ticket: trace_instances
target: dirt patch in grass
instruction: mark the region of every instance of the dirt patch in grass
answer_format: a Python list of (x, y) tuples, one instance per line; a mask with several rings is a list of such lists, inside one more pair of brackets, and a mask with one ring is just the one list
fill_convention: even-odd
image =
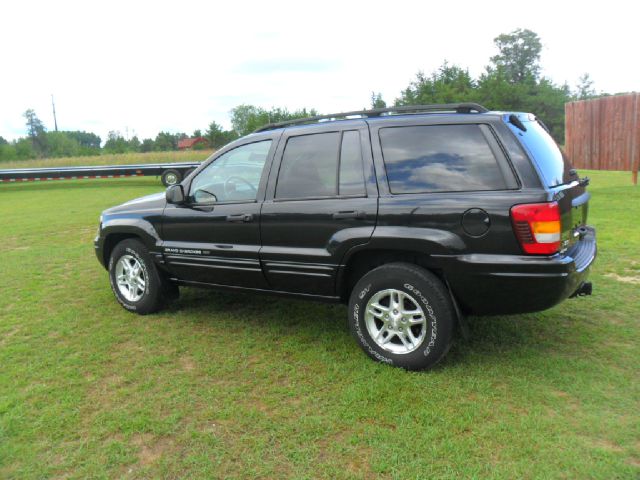
[(597, 448), (612, 452), (623, 452), (624, 450), (623, 448), (611, 441), (606, 439), (599, 438), (592, 441), (592, 444)]
[(15, 236), (10, 237), (6, 237), (2, 239), (3, 244), (2, 247), (2, 253), (6, 253), (18, 251), (24, 251), (28, 250), (32, 247), (27, 244), (28, 240)]
[(577, 411), (581, 408), (581, 404), (579, 400), (570, 394), (566, 392), (559, 390), (552, 390), (551, 393), (555, 396), (561, 398), (566, 401), (567, 406), (573, 411)]
[(147, 433), (133, 435), (130, 443), (138, 449), (138, 461), (141, 466), (147, 466), (155, 463), (162, 458), (162, 456), (174, 450), (175, 444), (174, 440), (168, 437), (161, 437), (159, 438)]
[(626, 462), (630, 465), (637, 468), (640, 468), (640, 458), (636, 457), (629, 457)]
[(179, 359), (179, 363), (181, 367), (184, 371), (191, 371), (195, 370), (197, 366), (195, 362), (190, 356), (186, 355), (182, 355)]
[(17, 326), (2, 334), (0, 338), (0, 347), (4, 347), (7, 343), (8, 344), (9, 340), (19, 332), (20, 332), (20, 328), (21, 327)]
[[(373, 451), (370, 447), (362, 445), (352, 445), (356, 451), (343, 452), (344, 457), (339, 463), (345, 467), (349, 474), (349, 477), (370, 479), (375, 478), (379, 478), (371, 471), (371, 459), (373, 455)], [(358, 432), (352, 432), (345, 430), (330, 433), (326, 436), (317, 442), (319, 453), (317, 458), (319, 463), (323, 463), (329, 460), (336, 455), (332, 450), (332, 446), (345, 446), (350, 444), (350, 437)], [(362, 432), (357, 434), (361, 436)]]
[(90, 383), (87, 390), (87, 412), (83, 417), (87, 423), (92, 422), (95, 414), (101, 411), (108, 411), (115, 403), (117, 390), (122, 386), (125, 380), (121, 375), (114, 373), (107, 376), (96, 378), (88, 374), (83, 375)]
[(623, 276), (613, 273), (609, 273), (604, 275), (607, 277), (613, 279), (619, 282), (640, 285), (640, 276)]

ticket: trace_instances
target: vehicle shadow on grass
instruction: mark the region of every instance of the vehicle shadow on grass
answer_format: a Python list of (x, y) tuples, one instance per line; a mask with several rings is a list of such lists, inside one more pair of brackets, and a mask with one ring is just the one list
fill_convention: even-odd
[[(348, 335), (348, 329), (346, 319), (346, 307), (342, 305), (294, 299), (265, 294), (226, 292), (220, 292), (212, 290), (182, 287), (180, 299), (169, 306), (168, 311), (190, 314), (195, 313), (202, 313), (208, 321), (215, 322), (222, 314), (226, 322), (250, 322), (255, 328), (271, 328), (275, 326), (298, 326), (300, 330), (312, 330), (323, 329), (331, 331), (343, 331)], [(296, 329), (289, 331), (291, 335), (295, 335)]]
[[(182, 288), (180, 300), (169, 307), (169, 312), (182, 313), (191, 316), (195, 313), (203, 313), (208, 322), (216, 322), (215, 313), (224, 313), (224, 322), (250, 322), (252, 329), (279, 329), (282, 335), (304, 338), (315, 337), (320, 338), (316, 346), (325, 350), (334, 348), (331, 337), (337, 335), (350, 336), (347, 320), (347, 308), (343, 305), (328, 304), (266, 295), (222, 292), (187, 288)], [(460, 330), (456, 329), (454, 342), (449, 353), (436, 368), (443, 369), (481, 363), (495, 363), (507, 357), (512, 361), (521, 352), (540, 356), (541, 360), (547, 357), (551, 345), (557, 353), (575, 354), (575, 346), (571, 340), (574, 334), (570, 318), (564, 318), (561, 311), (555, 310), (550, 313), (467, 318), (471, 336), (467, 340), (461, 335)], [(558, 329), (558, 322), (565, 322), (565, 328)]]

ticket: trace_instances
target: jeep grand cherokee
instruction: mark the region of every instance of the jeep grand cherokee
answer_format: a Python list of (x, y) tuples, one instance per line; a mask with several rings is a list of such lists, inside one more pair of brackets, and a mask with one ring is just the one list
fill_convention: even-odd
[(585, 188), (589, 179), (580, 179), (545, 128), (532, 113), (493, 112), (473, 103), (380, 109), (329, 115), (269, 125), (222, 148), (201, 164), (198, 169), (164, 194), (152, 195), (103, 211), (95, 247), (99, 261), (108, 269), (112, 290), (124, 308), (142, 315), (156, 311), (178, 295), (179, 286), (194, 286), (250, 292), (265, 292), (309, 299), (348, 303), (350, 329), (363, 350), (376, 360), (409, 369), (433, 367), (449, 350), (456, 325), (464, 325), (464, 315), (523, 313), (547, 309), (571, 296), (591, 293), (591, 285), (585, 281), (596, 252), (595, 232), (587, 223), (589, 195)]

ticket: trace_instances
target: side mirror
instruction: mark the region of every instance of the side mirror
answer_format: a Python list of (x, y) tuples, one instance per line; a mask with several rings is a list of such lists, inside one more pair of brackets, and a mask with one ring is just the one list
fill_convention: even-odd
[(181, 205), (185, 203), (185, 197), (183, 187), (180, 183), (175, 185), (172, 185), (167, 188), (166, 193), (166, 199), (169, 204)]

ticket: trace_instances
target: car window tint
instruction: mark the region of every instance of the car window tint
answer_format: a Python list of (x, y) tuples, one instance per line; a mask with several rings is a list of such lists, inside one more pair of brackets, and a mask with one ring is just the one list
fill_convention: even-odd
[(526, 128), (526, 131), (517, 130), (512, 124), (508, 124), (517, 137), (528, 149), (543, 176), (546, 185), (550, 187), (556, 186), (571, 180), (569, 172), (572, 168), (570, 162), (562, 152), (554, 140), (537, 120), (523, 122)]
[(284, 152), (277, 182), (275, 198), (282, 199), (333, 196), (337, 194), (336, 189), (338, 153), (340, 136), (340, 132), (332, 132), (291, 137), (287, 142)]
[(506, 183), (495, 158), (485, 138), (478, 125), (439, 125), (427, 126), (391, 127), (380, 129), (379, 135), (390, 189), (393, 194), (412, 193), (462, 191), (493, 190), (506, 189)]
[(267, 140), (241, 146), (227, 152), (219, 157), (196, 176), (192, 183), (190, 198), (194, 203), (203, 203), (233, 201), (255, 201), (262, 173), (272, 140)]
[(362, 157), (359, 132), (355, 131), (345, 131), (343, 134), (340, 157), (339, 190), (339, 195), (363, 195), (365, 191), (364, 183)]

